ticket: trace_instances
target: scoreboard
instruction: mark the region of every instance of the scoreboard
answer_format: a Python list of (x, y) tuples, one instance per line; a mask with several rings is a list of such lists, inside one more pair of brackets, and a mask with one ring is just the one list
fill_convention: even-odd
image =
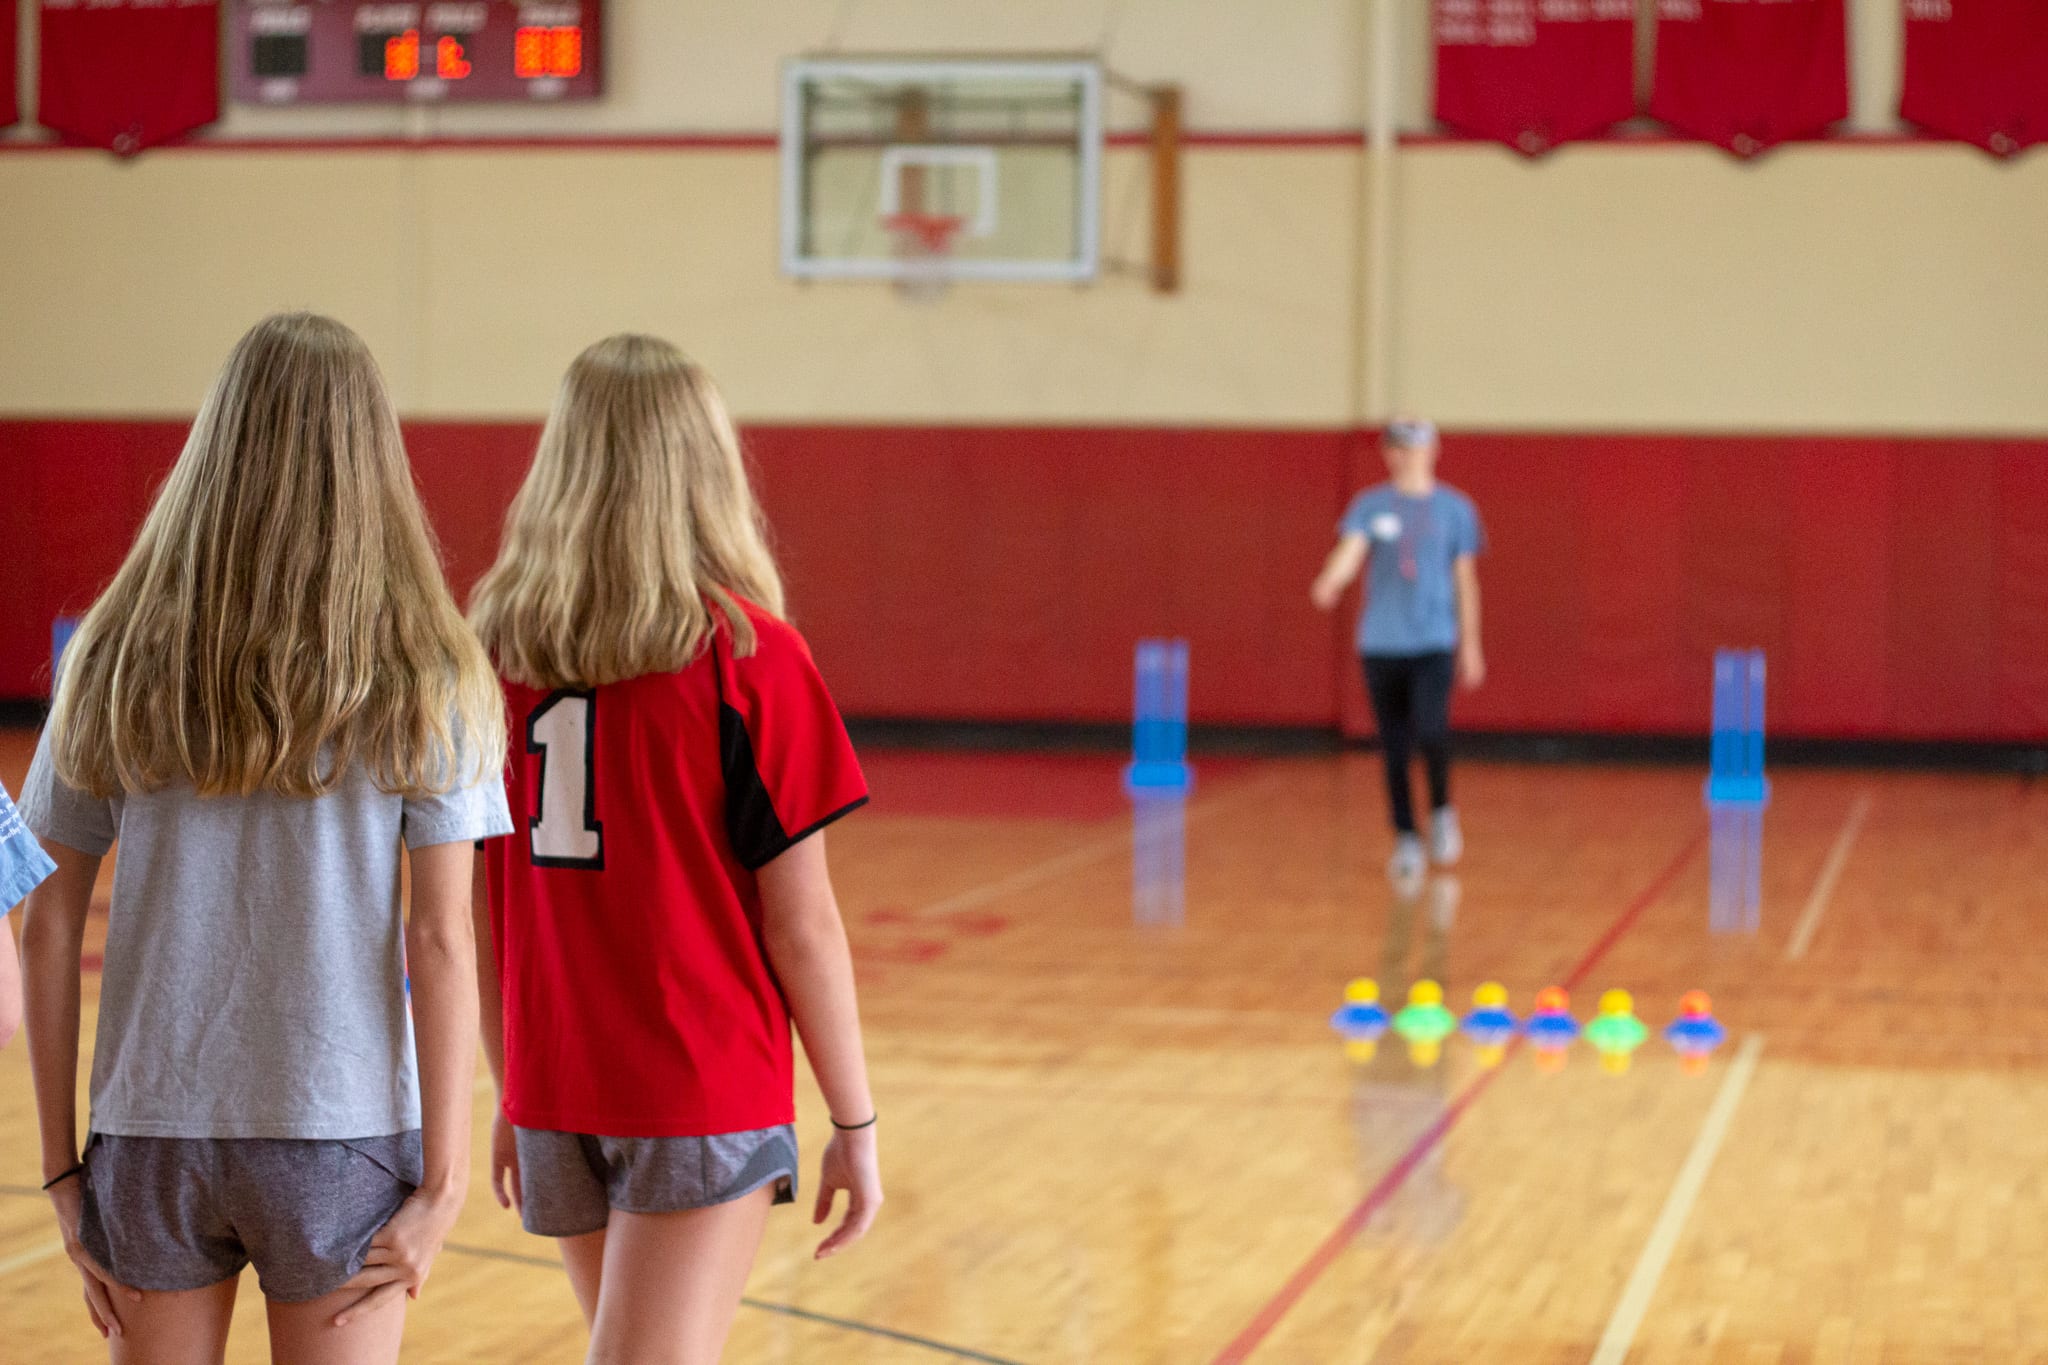
[(232, 89), (238, 102), (264, 104), (351, 102), (512, 102), (592, 99), (601, 95), (601, 0), (436, 0), (424, 3), (370, 3), (356, 0), (229, 0)]

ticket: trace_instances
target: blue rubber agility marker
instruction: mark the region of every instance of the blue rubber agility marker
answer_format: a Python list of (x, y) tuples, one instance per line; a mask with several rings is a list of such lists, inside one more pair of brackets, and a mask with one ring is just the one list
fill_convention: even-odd
[(1752, 932), (1759, 928), (1761, 911), (1761, 854), (1763, 813), (1769, 802), (1769, 784), (1764, 772), (1766, 660), (1762, 650), (1720, 650), (1715, 655), (1710, 772), (1704, 793), (1711, 820), (1710, 871), (1710, 927), (1715, 933)]
[(1125, 769), (1125, 786), (1133, 804), (1133, 921), (1143, 925), (1176, 927), (1185, 923), (1185, 807), (1193, 776), (1186, 759), (1188, 702), (1188, 646), (1186, 640), (1140, 640), (1135, 653), (1134, 761)]
[(1125, 771), (1126, 788), (1134, 794), (1142, 792), (1185, 794), (1192, 787), (1192, 772), (1186, 760), (1188, 725), (1188, 643), (1184, 640), (1140, 640), (1136, 652), (1134, 761)]
[(60, 616), (53, 619), (52, 628), (52, 659), (51, 686), (53, 696), (61, 668), (63, 655), (80, 623), (80, 618)]

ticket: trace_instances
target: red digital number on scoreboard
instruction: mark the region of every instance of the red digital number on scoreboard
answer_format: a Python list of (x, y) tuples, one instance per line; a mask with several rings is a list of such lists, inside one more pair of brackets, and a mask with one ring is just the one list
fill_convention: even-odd
[(557, 27), (520, 27), (515, 36), (515, 75), (521, 79), (573, 78), (581, 74), (583, 62), (583, 31), (577, 26)]
[(420, 35), (417, 30), (410, 30), (387, 39), (384, 50), (384, 74), (387, 81), (409, 81), (418, 77), (420, 70)]
[(440, 38), (436, 46), (436, 75), (445, 80), (462, 80), (469, 76), (473, 68), (466, 56), (462, 41), (452, 36), (445, 36)]

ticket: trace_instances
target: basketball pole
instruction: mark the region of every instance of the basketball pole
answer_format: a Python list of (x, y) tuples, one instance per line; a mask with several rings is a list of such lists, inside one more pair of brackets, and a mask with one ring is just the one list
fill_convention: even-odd
[(1377, 429), (1388, 417), (1393, 355), (1391, 288), (1393, 275), (1392, 238), (1395, 157), (1398, 153), (1396, 94), (1398, 33), (1396, 7), (1400, 0), (1363, 0), (1372, 9), (1367, 32), (1366, 69), (1370, 74), (1365, 133), (1362, 150), (1365, 160), (1365, 209), (1361, 259), (1360, 343), (1357, 426)]
[(1157, 86), (1149, 91), (1153, 114), (1152, 140), (1153, 206), (1152, 285), (1158, 293), (1177, 293), (1181, 282), (1181, 208), (1182, 94), (1180, 86)]

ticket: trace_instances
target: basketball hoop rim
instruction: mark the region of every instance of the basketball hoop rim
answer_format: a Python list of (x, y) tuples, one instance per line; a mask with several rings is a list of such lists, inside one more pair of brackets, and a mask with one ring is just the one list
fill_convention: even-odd
[(881, 221), (883, 227), (907, 243), (913, 241), (923, 251), (932, 255), (948, 255), (953, 243), (967, 225), (968, 220), (962, 215), (907, 211), (885, 216)]

